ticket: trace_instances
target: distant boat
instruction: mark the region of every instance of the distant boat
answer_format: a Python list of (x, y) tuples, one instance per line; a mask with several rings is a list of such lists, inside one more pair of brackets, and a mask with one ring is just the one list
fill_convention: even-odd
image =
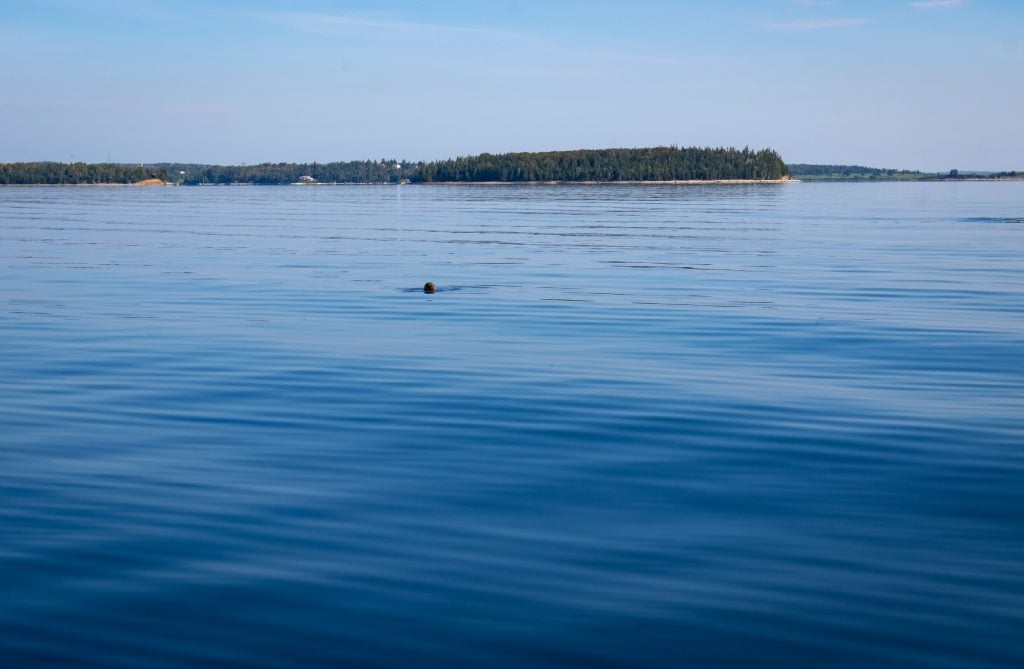
[(309, 175), (305, 175), (300, 177), (299, 181), (291, 183), (293, 185), (314, 185), (319, 183), (316, 179)]

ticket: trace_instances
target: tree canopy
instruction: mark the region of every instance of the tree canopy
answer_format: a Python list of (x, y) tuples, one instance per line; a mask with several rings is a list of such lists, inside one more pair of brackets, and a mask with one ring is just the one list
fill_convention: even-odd
[(0, 163), (0, 184), (29, 185), (96, 184), (128, 184), (151, 178), (166, 179), (166, 174), (162, 169), (133, 164), (128, 165), (112, 163), (89, 164), (80, 162), (72, 163), (46, 162), (23, 162), (21, 163)]
[(399, 183), (407, 180), (426, 183), (434, 182), (635, 181), (710, 180), (759, 180), (784, 178), (790, 171), (775, 151), (726, 148), (680, 148), (672, 147), (604, 149), (529, 153), (483, 154), (425, 163), (413, 163), (391, 159), (319, 163), (264, 163), (252, 165), (209, 165), (185, 163), (163, 163), (147, 164), (29, 162), (0, 164), (0, 184), (126, 184), (154, 178), (185, 185), (226, 184), (246, 183), (271, 185), (313, 181), (323, 183)]
[(245, 183), (273, 185), (299, 182), (305, 175), (321, 183), (392, 183), (409, 179), (419, 165), (392, 160), (318, 163), (265, 163), (254, 165), (229, 166), (174, 163), (160, 163), (145, 165), (34, 162), (0, 164), (0, 184), (28, 185), (37, 184), (62, 185), (95, 184), (129, 184), (151, 178), (189, 185)]
[(875, 168), (856, 165), (800, 164), (790, 164), (789, 169), (794, 178), (804, 180), (851, 181), (870, 180), (919, 180), (930, 175), (918, 171)]
[(753, 151), (749, 149), (654, 147), (564, 151), (531, 153), (483, 154), (427, 163), (421, 166), (411, 179), (420, 182), (521, 182), (544, 181), (649, 181), (741, 179), (749, 180), (779, 179), (788, 175), (788, 171), (780, 156), (772, 150)]
[(271, 185), (297, 183), (305, 176), (322, 183), (394, 183), (411, 178), (418, 164), (391, 159), (383, 159), (379, 161), (360, 161), (317, 163), (264, 163), (253, 165), (230, 166), (174, 163), (163, 163), (155, 165), (170, 174), (170, 180), (189, 185), (245, 183)]

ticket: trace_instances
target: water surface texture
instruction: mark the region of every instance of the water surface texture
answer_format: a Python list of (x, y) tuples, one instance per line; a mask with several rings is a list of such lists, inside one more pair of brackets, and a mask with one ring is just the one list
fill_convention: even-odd
[[(1020, 667), (1024, 652), (1024, 182), (748, 186), (0, 188), (0, 665), (7, 667), (145, 668), (152, 667)], [(441, 287), (433, 296), (419, 290), (428, 279)]]

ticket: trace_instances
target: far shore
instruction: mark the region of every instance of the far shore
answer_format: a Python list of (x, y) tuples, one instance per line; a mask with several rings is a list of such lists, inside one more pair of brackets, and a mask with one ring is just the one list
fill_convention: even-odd
[[(1024, 181), (1024, 176), (1009, 177), (972, 177), (912, 179), (905, 180), (891, 179), (810, 179), (803, 180), (794, 178), (753, 180), (735, 179), (695, 180), (631, 180), (609, 181), (586, 180), (576, 181), (448, 181), (404, 183), (400, 185), (449, 186), (562, 186), (581, 185), (585, 186), (610, 185), (770, 185), (801, 183), (927, 183)], [(4, 187), (17, 188), (38, 187), (89, 188), (177, 186), (196, 187), (278, 186), (350, 186), (367, 185), (384, 186), (401, 184), (378, 182), (320, 182), (296, 184), (259, 184), (251, 182), (211, 183), (185, 185), (153, 179), (140, 182), (128, 183), (34, 184), (0, 184), (0, 188)]]
[[(433, 182), (414, 182), (401, 185), (454, 186), (568, 185), (728, 185), (800, 183), (798, 179), (778, 179), (749, 180), (737, 179), (707, 180), (628, 180), (606, 181), (591, 180), (571, 181), (455, 181)], [(42, 186), (77, 187), (132, 187), (177, 186), (174, 182), (163, 182), (155, 179), (143, 182), (127, 183), (40, 184), (0, 184), (0, 186), (23, 187)], [(226, 183), (193, 184), (189, 186), (251, 186), (263, 185), (322, 186), (381, 185), (398, 185), (398, 184), (367, 182), (343, 182), (335, 183), (323, 182), (276, 184), (258, 184), (250, 182), (238, 182)]]
[(97, 187), (144, 187), (167, 186), (176, 185), (171, 182), (167, 182), (156, 179), (139, 182), (127, 183), (114, 182), (92, 183), (62, 184), (0, 184), (0, 187), (39, 187), (43, 186), (50, 187), (88, 188)]
[(481, 185), (485, 186), (504, 185), (644, 185), (730, 185), (799, 183), (798, 179), (784, 178), (782, 179), (730, 179), (696, 180), (598, 180), (544, 181), (453, 181), (419, 182), (415, 185)]

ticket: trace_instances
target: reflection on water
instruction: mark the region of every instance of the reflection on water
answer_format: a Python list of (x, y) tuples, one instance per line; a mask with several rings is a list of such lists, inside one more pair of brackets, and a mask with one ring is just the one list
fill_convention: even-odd
[[(1024, 663), (1024, 393), (1023, 183), (942, 183), (695, 187), (402, 187), (147, 189), (0, 188), (0, 649), (3, 666), (98, 667), (558, 666), (1013, 667)], [(426, 279), (442, 290), (424, 295)]]

